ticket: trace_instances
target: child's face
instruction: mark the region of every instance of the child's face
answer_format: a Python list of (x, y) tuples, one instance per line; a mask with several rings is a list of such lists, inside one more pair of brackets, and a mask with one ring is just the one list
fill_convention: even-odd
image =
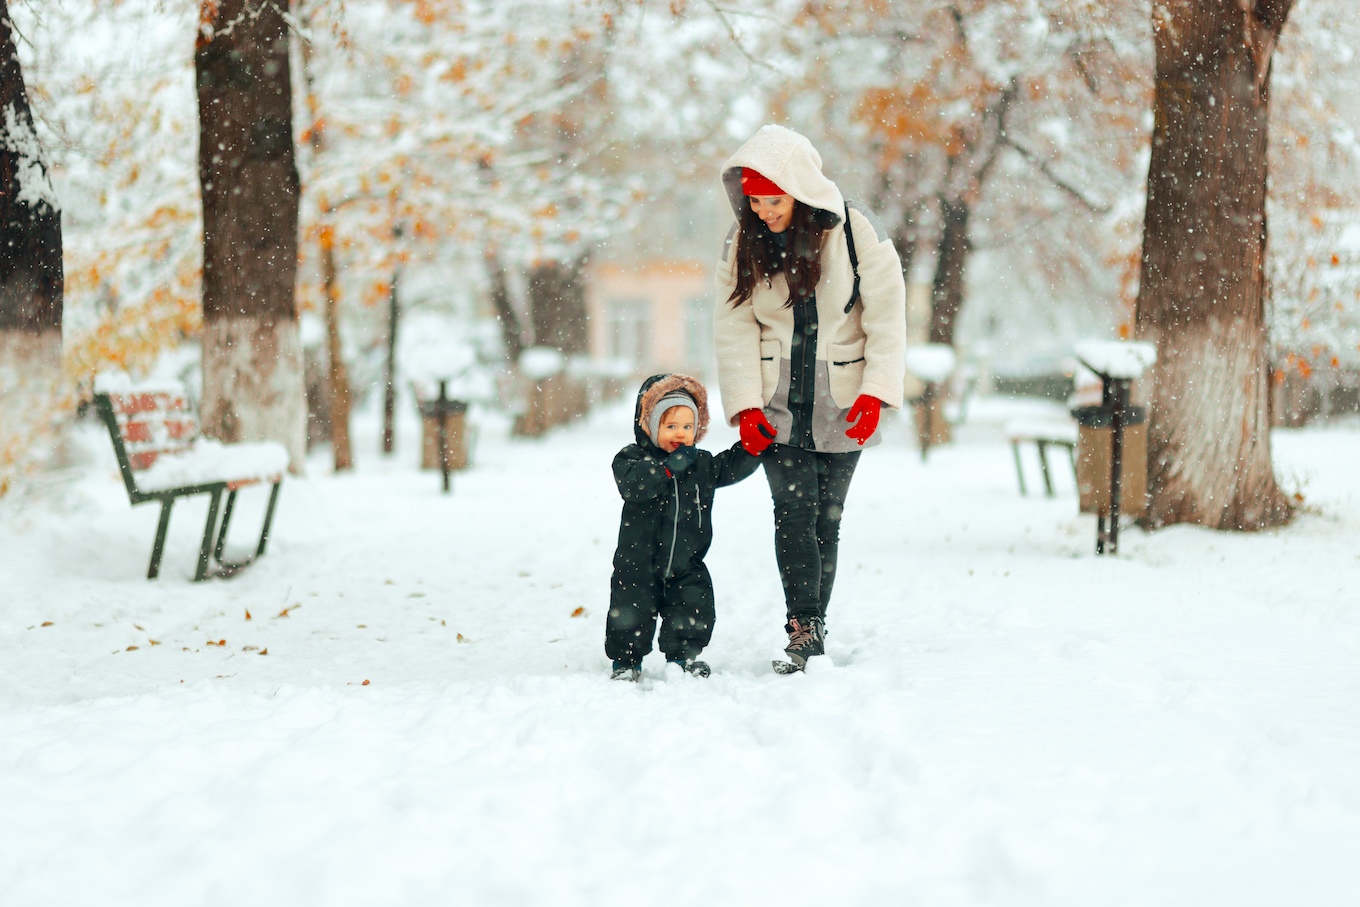
[(694, 444), (695, 426), (694, 412), (689, 408), (684, 406), (672, 406), (663, 415), (657, 433), (657, 445), (666, 451), (672, 452), (682, 446), (688, 446)]

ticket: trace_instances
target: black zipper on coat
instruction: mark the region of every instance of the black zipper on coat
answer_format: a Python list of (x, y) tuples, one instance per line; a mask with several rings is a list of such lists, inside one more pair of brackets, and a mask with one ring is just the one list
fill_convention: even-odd
[(791, 352), (789, 398), (789, 407), (792, 417), (792, 422), (789, 445), (803, 449), (814, 449), (812, 429), (812, 418), (815, 399), (815, 358), (818, 324), (815, 295), (794, 304), (793, 346)]

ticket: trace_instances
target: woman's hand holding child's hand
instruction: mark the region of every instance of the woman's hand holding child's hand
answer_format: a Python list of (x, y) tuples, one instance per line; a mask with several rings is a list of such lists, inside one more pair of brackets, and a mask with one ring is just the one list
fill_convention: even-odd
[(674, 450), (665, 461), (665, 466), (673, 474), (678, 474), (688, 469), (697, 458), (698, 452), (696, 446), (682, 445)]
[(745, 450), (750, 454), (755, 456), (760, 454), (773, 443), (776, 433), (761, 409), (751, 408), (738, 413), (740, 440)]
[(862, 446), (872, 436), (876, 429), (879, 421), (882, 402), (878, 399), (869, 395), (860, 395), (847, 414), (847, 421), (858, 423), (844, 433)]

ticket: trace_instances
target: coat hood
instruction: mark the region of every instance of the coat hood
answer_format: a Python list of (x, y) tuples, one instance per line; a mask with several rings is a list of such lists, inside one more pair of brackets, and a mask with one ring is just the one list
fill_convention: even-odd
[(772, 181), (795, 199), (809, 206), (827, 211), (834, 215), (838, 224), (843, 219), (845, 202), (838, 187), (821, 172), (822, 161), (818, 153), (806, 137), (782, 126), (766, 124), (722, 166), (722, 179), (733, 211), (739, 222), (746, 203), (741, 184), (741, 168), (750, 167)]
[(706, 388), (696, 379), (683, 374), (659, 374), (647, 378), (641, 386), (635, 406), (634, 429), (636, 442), (642, 446), (658, 447), (648, 433), (651, 416), (656, 404), (665, 397), (676, 392), (684, 393), (692, 398), (697, 408), (695, 439), (696, 444), (704, 437), (709, 423)]

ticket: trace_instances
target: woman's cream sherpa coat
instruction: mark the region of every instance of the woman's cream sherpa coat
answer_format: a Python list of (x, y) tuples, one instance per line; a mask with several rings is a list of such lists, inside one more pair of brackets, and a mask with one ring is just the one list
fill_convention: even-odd
[[(843, 223), (823, 232), (822, 273), (816, 289), (817, 331), (813, 436), (817, 451), (846, 452), (862, 448), (846, 435), (846, 413), (861, 394), (873, 395), (891, 407), (902, 406), (905, 367), (906, 323), (905, 286), (897, 253), (878, 219), (852, 200), (850, 214), (861, 280), (860, 299), (848, 315), (844, 309), (852, 294), (853, 278)], [(734, 425), (741, 410), (762, 408), (778, 433), (776, 441), (787, 443), (792, 421), (787, 402), (794, 309), (784, 307), (789, 291), (782, 272), (769, 285), (759, 284), (750, 301), (734, 307), (728, 302), (733, 286), (737, 224), (732, 224), (717, 269), (715, 340), (720, 390), (725, 417)], [(741, 168), (753, 168), (805, 204), (832, 212), (843, 222), (846, 204), (835, 184), (821, 173), (821, 158), (806, 137), (780, 126), (766, 125), (723, 165), (723, 181), (737, 219), (748, 204), (740, 185)], [(877, 433), (867, 444), (879, 442)]]

